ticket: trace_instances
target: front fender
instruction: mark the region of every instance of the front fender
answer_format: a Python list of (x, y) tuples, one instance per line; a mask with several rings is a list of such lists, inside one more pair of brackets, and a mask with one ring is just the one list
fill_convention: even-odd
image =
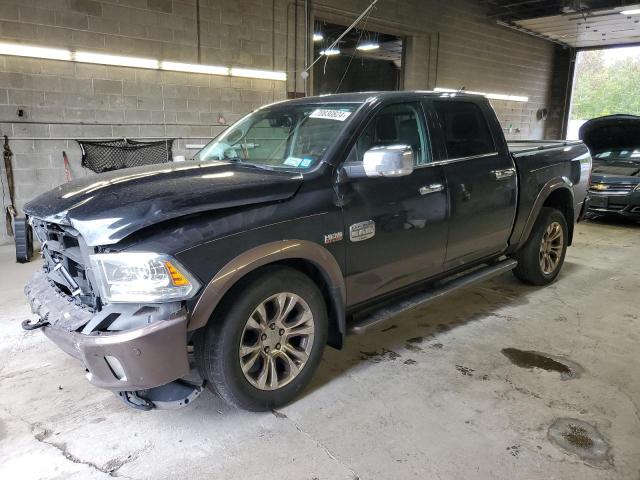
[(345, 315), (346, 289), (343, 274), (336, 260), (330, 252), (320, 245), (306, 240), (283, 240), (268, 243), (252, 248), (237, 256), (226, 264), (213, 278), (203, 290), (193, 310), (188, 326), (188, 330), (192, 331), (205, 326), (218, 305), (227, 292), (244, 276), (260, 267), (283, 260), (305, 260), (312, 263), (322, 274), (324, 279), (330, 290), (333, 306), (337, 316), (338, 327), (341, 333), (345, 331)]

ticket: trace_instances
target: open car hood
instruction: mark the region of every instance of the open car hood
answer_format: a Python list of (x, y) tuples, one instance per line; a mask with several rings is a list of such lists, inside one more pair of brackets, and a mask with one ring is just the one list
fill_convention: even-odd
[(640, 117), (631, 115), (610, 115), (593, 119), (588, 121), (582, 125), (579, 131), (579, 137), (585, 144), (593, 154), (607, 150), (631, 148), (636, 148), (640, 147)]
[(289, 172), (260, 169), (247, 164), (222, 162), (186, 162), (138, 167), (100, 174), (64, 184), (39, 196), (23, 207), (26, 214), (47, 221), (68, 225), (78, 230), (89, 246), (114, 244), (140, 229), (165, 221), (188, 215), (227, 208), (288, 199), (296, 193), (302, 182), (302, 175)]

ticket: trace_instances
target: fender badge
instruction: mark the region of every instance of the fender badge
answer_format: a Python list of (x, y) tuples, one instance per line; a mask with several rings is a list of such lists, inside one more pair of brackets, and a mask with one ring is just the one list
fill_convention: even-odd
[(325, 244), (329, 244), (337, 242), (343, 240), (343, 232), (341, 231), (324, 235), (324, 242)]
[(349, 230), (350, 240), (353, 242), (357, 242), (366, 240), (372, 238), (375, 234), (375, 222), (371, 220), (361, 222), (357, 223), (350, 226)]

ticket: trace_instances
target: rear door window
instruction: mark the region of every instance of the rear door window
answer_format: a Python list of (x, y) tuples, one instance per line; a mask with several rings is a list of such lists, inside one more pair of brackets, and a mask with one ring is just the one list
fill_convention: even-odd
[(434, 105), (442, 127), (447, 151), (449, 158), (456, 158), (474, 156), (492, 153), (496, 151), (494, 142), (486, 120), (480, 108), (475, 103), (459, 101), (435, 101)]

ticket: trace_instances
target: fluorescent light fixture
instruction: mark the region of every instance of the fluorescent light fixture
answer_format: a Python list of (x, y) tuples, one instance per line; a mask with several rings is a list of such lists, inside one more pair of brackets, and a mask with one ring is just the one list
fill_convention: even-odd
[(281, 80), (283, 81), (287, 79), (287, 76), (285, 72), (274, 71), (266, 70), (260, 70), (232, 67), (230, 71), (231, 76), (240, 77), (256, 78), (260, 79), (275, 80)]
[(377, 43), (366, 43), (356, 46), (357, 50), (365, 51), (368, 51), (375, 50), (380, 48), (380, 45)]
[(229, 75), (229, 68), (227, 67), (216, 66), (197, 64), (180, 63), (168, 61), (160, 61), (160, 68), (163, 70), (196, 73), (219, 75)]
[(222, 66), (195, 64), (167, 61), (162, 61), (155, 59), (124, 56), (83, 51), (73, 52), (69, 50), (0, 42), (0, 55), (5, 55), (79, 62), (97, 64), (129, 67), (203, 74), (242, 77), (284, 81), (287, 79), (287, 73), (278, 71), (262, 70), (240, 68), (230, 68)]
[(321, 41), (325, 38), (324, 37), (322, 33), (314, 33), (312, 38), (314, 42)]
[(341, 53), (339, 49), (338, 49), (332, 48), (334, 49), (326, 49), (321, 51), (320, 53), (321, 55), (330, 56), (338, 55)]
[(480, 95), (484, 96), (489, 99), (510, 101), (521, 102), (528, 102), (529, 98), (526, 96), (521, 96), (505, 94), (497, 93), (490, 93), (470, 91), (462, 90), (462, 91), (453, 89), (436, 87), (434, 90), (435, 92), (448, 93), (463, 93)]
[(154, 69), (159, 69), (159, 61), (154, 59), (121, 56), (80, 51), (75, 53), (74, 58), (77, 62), (121, 66)]
[(621, 11), (620, 14), (625, 15), (636, 15), (640, 14), (640, 8), (636, 8), (638, 9), (633, 9), (625, 10)]
[(525, 96), (521, 96), (504, 94), (491, 93), (483, 94), (490, 99), (501, 100), (521, 102), (528, 102), (529, 98)]
[(71, 52), (68, 50), (33, 46), (10, 43), (0, 43), (0, 54), (4, 55), (28, 57), (36, 58), (62, 60), (71, 60)]

